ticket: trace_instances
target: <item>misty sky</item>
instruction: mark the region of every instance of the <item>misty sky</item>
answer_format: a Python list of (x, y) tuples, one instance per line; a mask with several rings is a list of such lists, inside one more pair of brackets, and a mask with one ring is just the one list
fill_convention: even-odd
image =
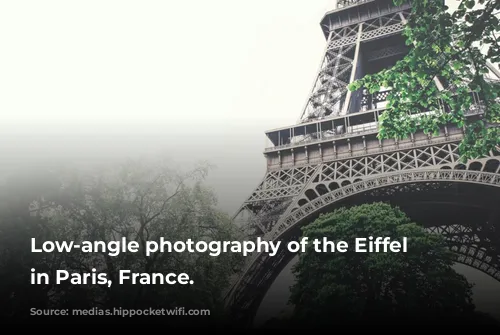
[(262, 153), (265, 146), (265, 130), (292, 124), (297, 120), (311, 87), (323, 50), (325, 41), (318, 24), (324, 12), (333, 8), (333, 0), (307, 1), (274, 0), (240, 1), (229, 0), (165, 1), (109, 1), (5, 1), (0, 3), (0, 42), (4, 51), (0, 65), (0, 109), (2, 113), (0, 151), (4, 168), (29, 162), (33, 164), (59, 159), (91, 163), (117, 158), (165, 154), (183, 168), (199, 160), (208, 160), (217, 166), (208, 179), (219, 195), (221, 208), (233, 213), (264, 176), (265, 162)]
[[(209, 182), (216, 190), (222, 208), (233, 214), (265, 174), (265, 162), (262, 153), (266, 144), (264, 134), (266, 130), (295, 123), (301, 112), (312, 85), (325, 45), (319, 22), (325, 12), (334, 8), (335, 0), (237, 0), (135, 1), (121, 0), (51, 1), (0, 1), (0, 42), (2, 49), (0, 67), (0, 152), (2, 172), (23, 166), (59, 161), (92, 164), (130, 157), (168, 155), (179, 168), (187, 169), (198, 160), (208, 160), (218, 167), (210, 175)], [(454, 8), (459, 1), (446, 1)]]
[(130, 157), (166, 155), (180, 168), (187, 169), (198, 160), (207, 160), (217, 166), (208, 179), (220, 198), (220, 207), (232, 214), (259, 183), (265, 172), (265, 161), (262, 153), (266, 145), (264, 131), (274, 128), (294, 124), (302, 111), (319, 65), (326, 44), (318, 23), (325, 12), (334, 8), (336, 0), (271, 0), (237, 1), (233, 0), (135, 1), (124, 0), (86, 1), (4, 1), (0, 3), (0, 42), (4, 51), (0, 65), (0, 108), (2, 115), (0, 126), (0, 154), (3, 169), (16, 169), (18, 165), (34, 165), (59, 160), (89, 164)]

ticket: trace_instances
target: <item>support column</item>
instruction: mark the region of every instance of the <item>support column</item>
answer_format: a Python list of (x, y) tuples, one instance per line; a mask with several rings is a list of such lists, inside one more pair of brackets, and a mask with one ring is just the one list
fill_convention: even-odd
[(312, 87), (307, 100), (306, 101), (299, 117), (297, 120), (297, 123), (301, 123), (302, 119), (304, 116), (306, 112), (309, 101), (310, 95), (313, 94), (313, 93), (318, 82), (320, 72), (327, 61), (327, 55), (333, 32), (331, 30), (327, 39), (323, 54), (322, 55), (321, 61), (317, 71), (316, 74)]
[(500, 71), (496, 68), (495, 68), (493, 64), (492, 64), (488, 61), (487, 60), (486, 64), (489, 69), (495, 74), (498, 79), (500, 79)]
[[(355, 78), (356, 74), (357, 67), (361, 40), (363, 25), (363, 23), (360, 23), (358, 27), (358, 31), (355, 50), (354, 58), (352, 64), (351, 76), (350, 77), (349, 84), (353, 82)], [(350, 105), (351, 95), (352, 97), (352, 92), (349, 90), (347, 90), (346, 96), (341, 114), (339, 115), (346, 115)]]

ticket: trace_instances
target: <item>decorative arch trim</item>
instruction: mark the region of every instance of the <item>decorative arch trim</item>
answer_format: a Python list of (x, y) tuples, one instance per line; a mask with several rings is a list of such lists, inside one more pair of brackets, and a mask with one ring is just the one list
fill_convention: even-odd
[[(451, 182), (470, 183), (487, 186), (500, 187), (500, 174), (480, 171), (462, 170), (445, 170), (439, 169), (427, 170), (400, 171), (388, 174), (380, 175), (341, 187), (324, 195), (320, 196), (297, 208), (289, 214), (285, 216), (279, 221), (271, 232), (265, 236), (265, 240), (277, 240), (287, 232), (298, 224), (306, 219), (338, 201), (354, 195), (359, 194), (379, 188), (401, 184), (410, 184), (424, 182)], [(230, 303), (238, 287), (245, 283), (245, 279), (252, 268), (260, 266), (264, 253), (258, 253), (251, 256), (247, 265), (239, 278), (226, 297), (226, 302)], [(457, 250), (459, 254), (465, 254)], [(478, 269), (489, 273), (483, 269)]]

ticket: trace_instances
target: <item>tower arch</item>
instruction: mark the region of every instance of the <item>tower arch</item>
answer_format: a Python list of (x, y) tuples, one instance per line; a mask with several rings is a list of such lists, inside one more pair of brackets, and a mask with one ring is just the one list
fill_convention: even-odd
[[(463, 209), (447, 222), (440, 222), (442, 215), (433, 220), (426, 216), (416, 217), (416, 223), (422, 223), (422, 217), (426, 231), (443, 235), (449, 243), (450, 249), (456, 256), (455, 262), (477, 269), (500, 282), (500, 244), (493, 246), (489, 242), (488, 229), (500, 231), (500, 212), (496, 208), (494, 195), (500, 194), (500, 174), (469, 170), (451, 170), (433, 169), (431, 170), (396, 172), (385, 175), (375, 176), (343, 187), (310, 201), (291, 213), (282, 217), (282, 228), (269, 233), (268, 239), (283, 242), (280, 251), (275, 257), (270, 257), (264, 253), (253, 255), (252, 260), (227, 299), (236, 310), (246, 307), (244, 318), (250, 323), (267, 291), (281, 271), (298, 254), (289, 252), (284, 246), (291, 241), (298, 240), (300, 236), (300, 228), (318, 218), (320, 214), (324, 214), (342, 206), (350, 206), (377, 201), (387, 201), (400, 207), (410, 209), (407, 213), (412, 213), (411, 207), (423, 201), (427, 209), (430, 202), (438, 206), (445, 205), (459, 207)], [(471, 207), (476, 207), (487, 216), (474, 218), (480, 222), (473, 224), (465, 220), (472, 215)], [(413, 212), (426, 213), (417, 208)], [(480, 189), (483, 197), (476, 196)], [(415, 214), (409, 216), (415, 218)]]

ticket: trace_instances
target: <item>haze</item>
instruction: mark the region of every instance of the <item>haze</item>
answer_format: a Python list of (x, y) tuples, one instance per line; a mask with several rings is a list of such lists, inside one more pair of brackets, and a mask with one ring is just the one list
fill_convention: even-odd
[[(318, 23), (325, 12), (334, 8), (334, 0), (299, 1), (283, 0), (237, 1), (233, 0), (147, 1), (108, 0), (66, 1), (4, 1), (0, 3), (0, 41), (2, 48), (0, 67), (0, 151), (2, 176), (23, 166), (37, 166), (58, 161), (89, 165), (127, 158), (167, 155), (183, 170), (199, 160), (208, 160), (217, 167), (210, 175), (208, 182), (214, 187), (223, 210), (233, 214), (265, 174), (265, 161), (262, 154), (265, 146), (264, 130), (295, 123), (306, 100), (322, 55), (325, 42)], [(287, 285), (283, 284), (278, 289), (282, 305), (286, 298)], [(491, 291), (483, 289), (483, 294), (492, 304)], [(448, 1), (455, 8), (459, 1)]]

